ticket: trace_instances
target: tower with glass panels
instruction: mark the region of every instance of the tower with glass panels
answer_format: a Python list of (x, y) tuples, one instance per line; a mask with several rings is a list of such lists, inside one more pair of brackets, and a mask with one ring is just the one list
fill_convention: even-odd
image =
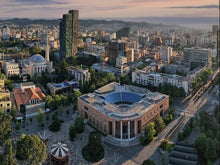
[(60, 57), (63, 58), (67, 58), (73, 56), (77, 54), (77, 43), (79, 27), (79, 11), (77, 10), (70, 10), (68, 14), (64, 14), (63, 17), (63, 18), (60, 22)]

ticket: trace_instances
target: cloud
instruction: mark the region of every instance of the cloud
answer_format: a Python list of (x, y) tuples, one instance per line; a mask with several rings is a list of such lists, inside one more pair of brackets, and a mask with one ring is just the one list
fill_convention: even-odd
[(15, 0), (15, 2), (17, 2), (25, 4), (66, 4), (68, 3), (60, 0)]
[(133, 6), (105, 6), (107, 7), (104, 6), (102, 7), (92, 7), (91, 10), (95, 10), (106, 11), (111, 10), (109, 11), (116, 10), (122, 10), (127, 9)]
[(194, 8), (203, 9), (201, 8), (210, 9), (216, 9), (217, 8), (218, 10), (219, 6), (220, 5), (205, 5), (201, 6), (181, 6), (167, 7), (170, 8), (176, 8), (189, 9), (187, 8), (191, 9), (189, 8)]

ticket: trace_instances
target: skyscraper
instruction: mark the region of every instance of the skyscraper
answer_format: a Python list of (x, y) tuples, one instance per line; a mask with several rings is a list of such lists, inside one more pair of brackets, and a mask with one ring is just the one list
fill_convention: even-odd
[(116, 59), (119, 55), (120, 56), (126, 57), (126, 53), (129, 48), (129, 47), (128, 43), (120, 40), (111, 40), (113, 41), (109, 42), (109, 46), (107, 48), (107, 55), (109, 59), (109, 64), (113, 66), (117, 65), (116, 64)]
[(63, 17), (63, 18), (60, 23), (60, 56), (61, 58), (65, 58), (73, 56), (77, 54), (77, 43), (79, 27), (79, 11), (77, 10), (70, 10), (68, 14), (64, 14)]
[(161, 46), (160, 51), (160, 60), (162, 60), (168, 63), (170, 63), (170, 59), (172, 55), (172, 47), (166, 46)]

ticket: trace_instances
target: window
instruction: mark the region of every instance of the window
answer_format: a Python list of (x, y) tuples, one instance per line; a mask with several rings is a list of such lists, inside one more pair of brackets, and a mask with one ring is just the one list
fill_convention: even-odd
[(86, 106), (84, 106), (85, 110), (88, 110), (88, 107)]
[(8, 103), (7, 106), (10, 106), (10, 103)]

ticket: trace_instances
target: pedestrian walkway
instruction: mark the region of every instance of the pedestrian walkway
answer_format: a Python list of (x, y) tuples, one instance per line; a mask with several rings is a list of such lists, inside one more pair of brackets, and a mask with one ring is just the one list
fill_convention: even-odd
[(127, 140), (121, 141), (116, 139), (110, 135), (105, 137), (104, 136), (103, 140), (105, 143), (112, 144), (112, 145), (124, 147), (128, 146), (132, 146), (140, 144), (140, 143), (139, 139), (141, 135), (138, 136), (134, 139), (127, 141), (129, 140), (125, 141)]

